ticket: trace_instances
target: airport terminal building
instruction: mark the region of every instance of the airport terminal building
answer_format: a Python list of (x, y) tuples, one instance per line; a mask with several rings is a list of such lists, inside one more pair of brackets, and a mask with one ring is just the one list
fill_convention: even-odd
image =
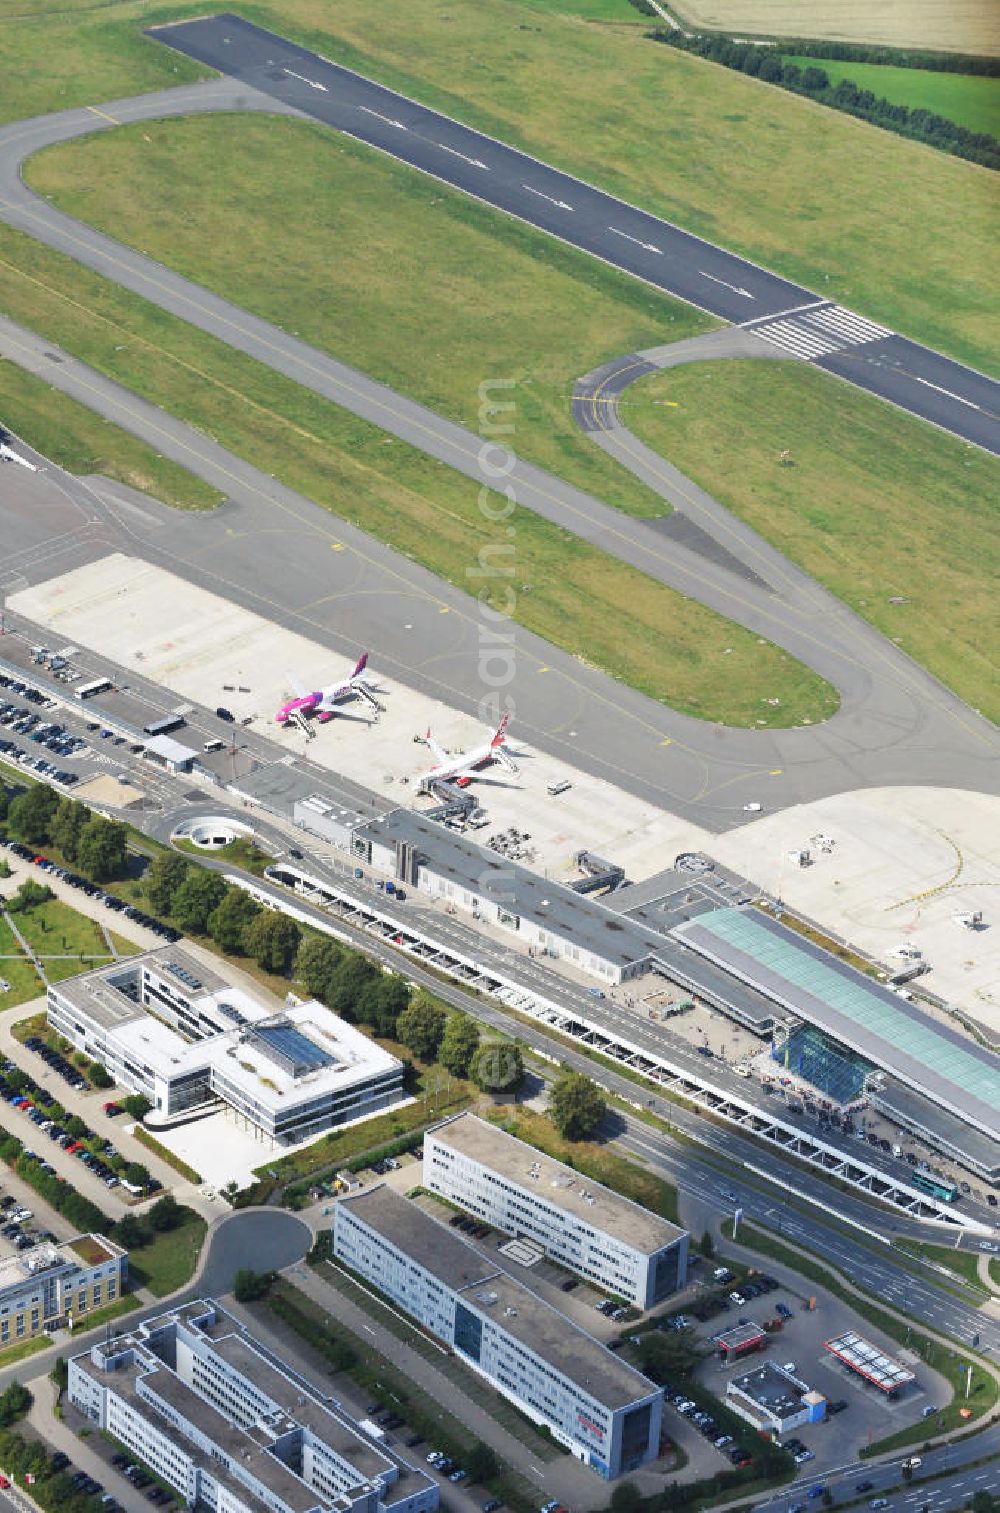
[(423, 1472), (375, 1443), (347, 1416), (318, 1395), (306, 1380), (283, 1365), (210, 1299), (144, 1321), (130, 1333), (103, 1341), (69, 1360), (68, 1397), (76, 1408), (184, 1497), (186, 1505), (226, 1513), (435, 1513), (439, 1502), (438, 1486)]
[(609, 1480), (640, 1466), (658, 1455), (662, 1410), (661, 1390), (457, 1235), (411, 1201), (383, 1185), (335, 1201), (333, 1243), (336, 1257), (453, 1349), (459, 1358), (536, 1423), (546, 1425), (556, 1440)]
[(78, 1050), (103, 1063), (117, 1084), (148, 1097), (162, 1124), (216, 1104), (226, 1105), (278, 1145), (308, 1139), (335, 1125), (375, 1113), (402, 1098), (403, 1064), (317, 1001), (285, 1005), (255, 986), (252, 993), (232, 983), (179, 947), (168, 945), (48, 987), (48, 1022)]
[(687, 1232), (542, 1153), (499, 1128), (465, 1112), (428, 1131), (424, 1141), (423, 1182), (428, 1189), (509, 1235), (535, 1242), (547, 1255), (589, 1282), (642, 1309), (650, 1308), (686, 1282), (688, 1247)]

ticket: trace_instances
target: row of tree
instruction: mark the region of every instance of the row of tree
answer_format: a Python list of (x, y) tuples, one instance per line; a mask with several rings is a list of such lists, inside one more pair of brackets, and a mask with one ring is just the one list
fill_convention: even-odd
[(929, 72), (942, 72), (993, 77), (1000, 77), (1000, 58), (957, 53), (939, 53), (846, 42), (784, 38), (780, 45), (785, 53), (796, 56), (906, 68)]
[(37, 1158), (26, 1153), (21, 1141), (11, 1134), (5, 1133), (0, 1138), (0, 1158), (53, 1208), (69, 1220), (79, 1231), (107, 1233), (112, 1225), (110, 1219), (90, 1200), (77, 1192), (63, 1179), (52, 1173), (43, 1171)]
[(39, 783), (30, 786), (8, 802), (5, 796), (0, 818), (5, 820), (9, 835), (27, 845), (56, 848), (70, 866), (92, 881), (105, 882), (126, 876), (127, 870), (127, 826), (94, 813), (85, 805), (66, 796), (60, 797), (52, 787)]
[(736, 42), (719, 35), (687, 35), (675, 31), (658, 30), (652, 34), (656, 40), (797, 93), (881, 127), (995, 170), (1000, 170), (1000, 142), (994, 135), (979, 133), (928, 110), (895, 103), (844, 78), (833, 86), (825, 68), (786, 62), (776, 49)]

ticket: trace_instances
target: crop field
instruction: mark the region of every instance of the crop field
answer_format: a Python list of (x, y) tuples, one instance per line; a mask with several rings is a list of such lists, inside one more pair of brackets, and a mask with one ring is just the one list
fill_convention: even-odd
[(786, 61), (798, 63), (801, 67), (818, 66), (826, 72), (832, 85), (847, 77), (861, 89), (869, 89), (893, 103), (904, 105), (911, 109), (926, 109), (977, 132), (1000, 136), (1000, 79), (883, 65), (852, 63), (784, 54)]
[(573, 380), (608, 357), (711, 328), (711, 319), (366, 147), (317, 125), (288, 119), (233, 115), (148, 122), (48, 149), (31, 159), (26, 172), (31, 185), (66, 210), (250, 310), (476, 431), (483, 380), (510, 383), (517, 453), (576, 485), (637, 514), (664, 514), (664, 501), (581, 436), (569, 414)]
[[(478, 505), (478, 489), (465, 478), (174, 317), (0, 223), (0, 307), (134, 392), (177, 415), (328, 510), (349, 520), (467, 592), (470, 572), (485, 545), (506, 540), (506, 525), (486, 521)], [(531, 590), (517, 595), (517, 622), (670, 706), (702, 718), (740, 725), (755, 724), (762, 714), (776, 727), (826, 718), (837, 706), (835, 690), (780, 650), (523, 508), (516, 515), (518, 571)], [(781, 698), (780, 708), (761, 703), (771, 695)]]
[[(995, 587), (1000, 578), (1000, 540), (993, 501), (1000, 496), (1000, 460), (951, 438), (814, 368), (777, 362), (748, 361), (693, 364), (645, 379), (631, 389), (626, 423), (638, 434), (984, 714), (1000, 720), (1000, 618)], [(793, 465), (780, 466), (777, 457), (787, 447)], [(663, 408), (667, 397), (678, 408)]]
[(102, 474), (179, 508), (207, 508), (221, 502), (222, 495), (175, 463), (156, 454), (151, 448), (13, 363), (0, 359), (0, 418), (6, 426), (57, 465), (78, 476)]
[(695, 28), (745, 34), (845, 41), (993, 56), (1000, 52), (1000, 14), (990, 0), (882, 0), (876, 5), (867, 0), (831, 0), (819, 7), (807, 0), (675, 0), (671, 0), (671, 11)]

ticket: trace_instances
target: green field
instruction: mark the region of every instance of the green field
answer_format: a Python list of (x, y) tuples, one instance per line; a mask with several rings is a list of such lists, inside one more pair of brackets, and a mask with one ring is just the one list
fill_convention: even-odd
[(220, 494), (176, 464), (156, 454), (143, 443), (13, 363), (0, 359), (0, 415), (5, 425), (57, 465), (78, 476), (103, 474), (179, 508), (207, 508), (222, 502)]
[(207, 1231), (206, 1221), (192, 1210), (185, 1210), (185, 1221), (175, 1229), (156, 1235), (148, 1244), (129, 1250), (129, 1269), (130, 1283), (133, 1288), (147, 1287), (156, 1297), (163, 1297), (177, 1290), (190, 1280), (198, 1261)]
[[(522, 508), (509, 523), (485, 520), (469, 480), (201, 332), (28, 238), (0, 225), (0, 307), (133, 391), (172, 412), (336, 515), (340, 514), (467, 592), (484, 546), (509, 545), (513, 528), (518, 592), (515, 614), (518, 623), (677, 709), (726, 723), (751, 724), (762, 714), (776, 726), (824, 718), (837, 706), (830, 686), (771, 645)], [(276, 507), (276, 529), (302, 529)], [(337, 546), (336, 522), (331, 519), (329, 547)], [(771, 695), (782, 697), (778, 709), (761, 703)], [(316, 530), (307, 526), (309, 543), (316, 548)]]
[(59, 899), (53, 899), (30, 909), (22, 911), (15, 916), (18, 929), (41, 961), (50, 980), (57, 981), (110, 960), (106, 942), (98, 924), (88, 916), (81, 914)]
[(9, 990), (0, 990), (0, 1012), (17, 1006), (42, 995), (45, 990), (32, 965), (25, 956), (5, 920), (0, 917), (0, 977), (11, 984)]
[[(693, 364), (656, 375), (631, 388), (626, 418), (632, 429), (988, 717), (1000, 720), (1000, 626), (996, 585), (1000, 578), (1000, 538), (993, 501), (1000, 497), (1000, 462), (810, 367), (790, 363), (749, 361)], [(780, 467), (777, 457), (788, 447), (794, 466)]]
[(834, 86), (845, 77), (862, 89), (869, 89), (893, 103), (904, 105), (911, 109), (926, 109), (977, 132), (1000, 137), (1000, 79), (885, 65), (857, 63), (782, 54), (784, 61), (823, 69)]
[(574, 379), (607, 358), (709, 329), (706, 317), (363, 146), (305, 122), (245, 115), (145, 123), (51, 148), (33, 158), (25, 170), (32, 186), (62, 208), (253, 312), (475, 431), (481, 427), (482, 384), (505, 384), (500, 401), (512, 401), (510, 442), (521, 456), (636, 514), (662, 515), (665, 502), (599, 449), (583, 440), (570, 415)]

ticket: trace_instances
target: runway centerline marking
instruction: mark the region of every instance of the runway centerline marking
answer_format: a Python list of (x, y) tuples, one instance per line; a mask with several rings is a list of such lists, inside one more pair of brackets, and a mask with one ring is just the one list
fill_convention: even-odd
[(439, 142), (433, 144), (443, 151), (464, 161), (470, 165), (489, 172), (489, 166), (477, 158), (473, 158), (454, 148)]
[(92, 113), (98, 116), (112, 124), (118, 126), (123, 123), (107, 112), (95, 106), (89, 105), (86, 108)]
[(699, 270), (700, 276), (704, 277), (713, 282), (728, 288), (735, 293), (749, 299), (754, 300), (755, 296), (749, 291), (733, 284), (704, 270)]
[(392, 117), (386, 115), (372, 108), (365, 106), (358, 106), (359, 111), (370, 115), (395, 128), (406, 131), (408, 129), (404, 123)]
[(910, 374), (914, 381), (927, 387), (974, 410), (979, 410), (982, 408), (970, 400), (928, 380), (915, 374)]
[(640, 239), (615, 227), (608, 227), (609, 231), (633, 243), (646, 251), (657, 254), (662, 255), (662, 249), (654, 244), (644, 242)]
[(575, 208), (567, 202), (556, 198), (528, 184), (523, 183), (521, 187), (528, 192), (533, 194), (547, 201), (558, 208), (572, 212)]
[(318, 81), (313, 80), (284, 66), (283, 72), (290, 77), (302, 82), (314, 90), (318, 90), (324, 92), (328, 92), (327, 86)]

